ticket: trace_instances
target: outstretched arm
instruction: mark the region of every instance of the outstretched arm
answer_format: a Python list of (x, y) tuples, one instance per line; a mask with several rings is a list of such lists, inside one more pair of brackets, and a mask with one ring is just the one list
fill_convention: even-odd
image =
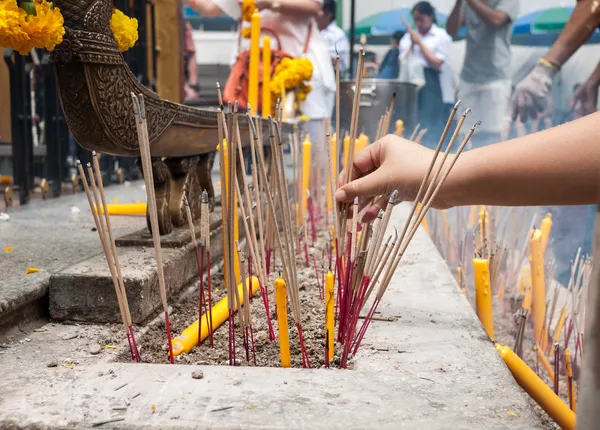
[(543, 109), (544, 101), (550, 91), (553, 77), (564, 63), (571, 57), (592, 34), (600, 23), (600, 7), (597, 0), (579, 0), (566, 25), (550, 49), (531, 72), (517, 85), (512, 101), (513, 109), (513, 119), (519, 117), (524, 121), (530, 118), (535, 119)]
[(596, 0), (580, 0), (577, 3), (568, 21), (556, 40), (544, 58), (553, 64), (559, 67), (563, 65), (583, 44), (592, 34), (600, 24), (600, 6)]
[[(441, 208), (474, 204), (505, 205), (559, 205), (592, 204), (597, 201), (599, 188), (600, 147), (597, 143), (600, 138), (600, 113), (596, 113), (575, 121), (537, 133), (466, 152), (459, 159), (434, 202), (434, 207)], [(392, 135), (388, 135), (356, 155), (350, 182), (337, 190), (336, 197), (337, 201), (350, 202), (357, 196), (364, 201), (375, 196), (387, 196), (393, 189), (398, 189), (402, 200), (412, 201), (416, 196), (420, 183), (428, 168), (433, 152), (424, 147)], [(386, 203), (383, 199), (367, 212), (366, 218), (371, 220)]]
[(221, 16), (226, 13), (220, 8), (217, 5), (214, 1), (210, 0), (185, 0), (185, 3), (192, 9), (206, 17), (212, 18)]
[(494, 29), (496, 29), (500, 27), (506, 22), (510, 19), (509, 15), (504, 11), (493, 8), (487, 5), (487, 3), (480, 0), (465, 0), (466, 2), (486, 25)]
[(256, 0), (255, 3), (256, 7), (260, 10), (267, 9), (272, 9), (285, 14), (292, 15), (297, 18), (304, 18), (316, 16), (321, 11), (321, 6), (319, 2), (315, 0)]
[(460, 28), (464, 25), (464, 17), (461, 10), (462, 6), (462, 0), (457, 0), (447, 20), (446, 25), (446, 29), (447, 33), (451, 36), (455, 36), (459, 32)]

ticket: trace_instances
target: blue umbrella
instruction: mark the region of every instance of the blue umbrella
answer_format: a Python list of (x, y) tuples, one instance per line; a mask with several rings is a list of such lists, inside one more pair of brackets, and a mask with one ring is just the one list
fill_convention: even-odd
[(189, 19), (193, 17), (200, 17), (201, 15), (197, 12), (188, 6), (184, 6), (184, 19)]
[[(512, 38), (512, 43), (516, 45), (531, 46), (551, 46), (555, 41), (567, 22), (573, 10), (573, 7), (558, 7), (538, 10), (522, 16), (515, 21)], [(600, 43), (600, 32), (596, 29), (586, 43)]]

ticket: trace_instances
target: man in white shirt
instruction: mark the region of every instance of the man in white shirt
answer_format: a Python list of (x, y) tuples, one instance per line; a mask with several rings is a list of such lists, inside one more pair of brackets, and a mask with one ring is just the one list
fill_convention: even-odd
[(322, 9), (316, 19), (322, 37), (326, 40), (333, 65), (338, 54), (340, 58), (340, 72), (342, 75), (347, 71), (349, 60), (349, 43), (345, 33), (336, 23), (336, 0), (325, 0), (323, 4)]

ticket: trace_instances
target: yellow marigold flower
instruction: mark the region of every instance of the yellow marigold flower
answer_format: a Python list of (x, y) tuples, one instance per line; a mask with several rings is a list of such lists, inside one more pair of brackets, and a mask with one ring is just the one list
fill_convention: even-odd
[(111, 29), (120, 51), (123, 52), (133, 47), (138, 39), (138, 20), (135, 18), (130, 18), (116, 8), (113, 12), (110, 23)]
[(27, 51), (32, 47), (37, 48), (44, 48), (50, 51), (54, 50), (55, 46), (61, 43), (65, 34), (64, 23), (64, 19), (59, 8), (55, 7), (49, 2), (45, 0), (35, 0), (35, 15), (25, 15), (21, 20), (20, 24), (22, 28), (28, 35), (30, 39), (29, 44), (31, 46)]
[(252, 16), (256, 9), (254, 0), (243, 0), (242, 3), (242, 20), (247, 22), (251, 22), (251, 20)]
[(25, 18), (26, 12), (17, 6), (16, 0), (4, 0), (0, 2), (0, 47), (16, 49), (15, 50), (24, 55), (28, 53), (30, 49), (29, 44), (30, 39), (28, 35), (21, 27), (20, 23)]
[(251, 27), (244, 27), (241, 29), (241, 33), (244, 38), (250, 38), (251, 36)]

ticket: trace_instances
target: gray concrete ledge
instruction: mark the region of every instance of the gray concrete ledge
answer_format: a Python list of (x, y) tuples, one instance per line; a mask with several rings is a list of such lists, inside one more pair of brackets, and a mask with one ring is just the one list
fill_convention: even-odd
[[(106, 259), (102, 254), (68, 268), (50, 277), (49, 300), (50, 317), (57, 320), (104, 323), (117, 323), (121, 321), (116, 294)], [(161, 306), (160, 294), (154, 249), (146, 247), (117, 247), (132, 320), (136, 324), (142, 323), (155, 313)], [(178, 292), (198, 275), (197, 261), (191, 239), (187, 240), (188, 245), (181, 248), (162, 247), (162, 258), (168, 297)], [(211, 263), (216, 263), (222, 256), (220, 212), (211, 214)], [(177, 237), (189, 235), (189, 229), (187, 225), (174, 231), (171, 235)], [(196, 224), (196, 234), (199, 239), (199, 220)], [(169, 241), (168, 237), (162, 241)]]
[[(107, 356), (90, 356), (86, 348), (59, 343), (48, 353), (48, 340), (57, 334), (31, 333), (31, 342), (17, 343), (0, 358), (3, 377), (0, 381), (0, 428), (18, 424), (15, 428), (90, 428), (94, 422), (117, 416), (124, 419), (101, 427), (112, 429), (344, 429), (536, 429), (542, 425), (529, 406), (525, 395), (515, 382), (427, 235), (419, 230), (380, 305), (381, 317), (396, 317), (395, 322), (373, 321), (351, 371), (202, 366), (204, 380), (191, 379), (196, 366), (112, 363)], [(45, 367), (48, 356), (61, 360), (67, 357), (78, 362), (73, 369)], [(391, 225), (398, 225), (408, 212), (404, 205), (395, 210)], [(125, 400), (139, 393), (124, 410)], [(64, 325), (53, 330), (66, 330)]]
[[(94, 224), (85, 193), (81, 192), (74, 195), (66, 195), (57, 199), (33, 201), (29, 205), (8, 210), (10, 221), (0, 223), (0, 326), (12, 312), (20, 312), (21, 308), (40, 299), (47, 300), (49, 281), (51, 275), (80, 262), (102, 253), (97, 233), (93, 230)], [(115, 198), (122, 202), (133, 202), (146, 199), (145, 191), (142, 187), (143, 182), (134, 182), (127, 186), (111, 186), (106, 188), (107, 201), (112, 202)], [(133, 232), (145, 226), (145, 217), (112, 217), (112, 225), (116, 237)], [(40, 268), (39, 272), (25, 276), (27, 267)], [(12, 252), (8, 253), (3, 250), (7, 247), (12, 247)]]

